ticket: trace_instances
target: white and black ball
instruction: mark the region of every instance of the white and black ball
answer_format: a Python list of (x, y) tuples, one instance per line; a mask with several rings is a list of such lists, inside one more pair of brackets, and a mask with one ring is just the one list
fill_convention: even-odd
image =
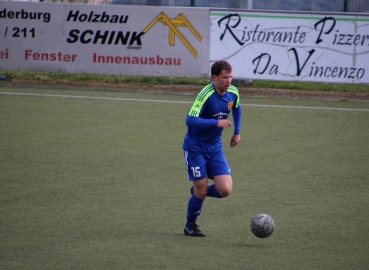
[(251, 228), (252, 233), (256, 236), (260, 238), (266, 238), (270, 236), (273, 232), (275, 227), (273, 218), (270, 215), (266, 214), (257, 214), (252, 218), (250, 226)]

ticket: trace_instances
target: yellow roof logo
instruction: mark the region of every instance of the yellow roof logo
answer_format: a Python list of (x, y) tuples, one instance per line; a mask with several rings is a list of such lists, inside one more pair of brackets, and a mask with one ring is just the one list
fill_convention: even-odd
[(163, 11), (143, 30), (143, 34), (147, 32), (158, 22), (162, 23), (169, 26), (169, 38), (168, 42), (171, 46), (175, 46), (175, 35), (177, 35), (187, 48), (191, 52), (196, 59), (198, 54), (198, 53), (185, 37), (178, 29), (177, 27), (187, 27), (196, 38), (202, 43), (202, 37), (186, 17), (181, 12), (176, 18), (170, 19)]

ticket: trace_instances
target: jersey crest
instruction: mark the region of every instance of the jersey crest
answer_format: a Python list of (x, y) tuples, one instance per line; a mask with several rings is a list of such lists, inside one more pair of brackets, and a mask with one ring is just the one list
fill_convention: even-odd
[(228, 102), (228, 110), (231, 110), (233, 106), (233, 102)]

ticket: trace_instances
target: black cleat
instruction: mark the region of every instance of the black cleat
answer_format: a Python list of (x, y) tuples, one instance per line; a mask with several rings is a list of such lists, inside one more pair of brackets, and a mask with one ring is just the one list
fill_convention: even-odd
[(195, 223), (189, 223), (191, 224), (186, 224), (184, 228), (184, 232), (185, 234), (190, 236), (205, 237), (205, 235), (199, 228), (199, 226)]

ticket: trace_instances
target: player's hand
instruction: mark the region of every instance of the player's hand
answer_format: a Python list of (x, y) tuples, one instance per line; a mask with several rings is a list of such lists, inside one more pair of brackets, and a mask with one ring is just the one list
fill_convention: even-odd
[(234, 147), (238, 145), (241, 139), (240, 135), (238, 134), (234, 134), (231, 139), (230, 146), (230, 147)]
[(232, 123), (229, 121), (225, 119), (220, 119), (222, 120), (218, 120), (217, 128), (218, 126), (218, 128), (222, 128), (224, 129), (232, 126)]

